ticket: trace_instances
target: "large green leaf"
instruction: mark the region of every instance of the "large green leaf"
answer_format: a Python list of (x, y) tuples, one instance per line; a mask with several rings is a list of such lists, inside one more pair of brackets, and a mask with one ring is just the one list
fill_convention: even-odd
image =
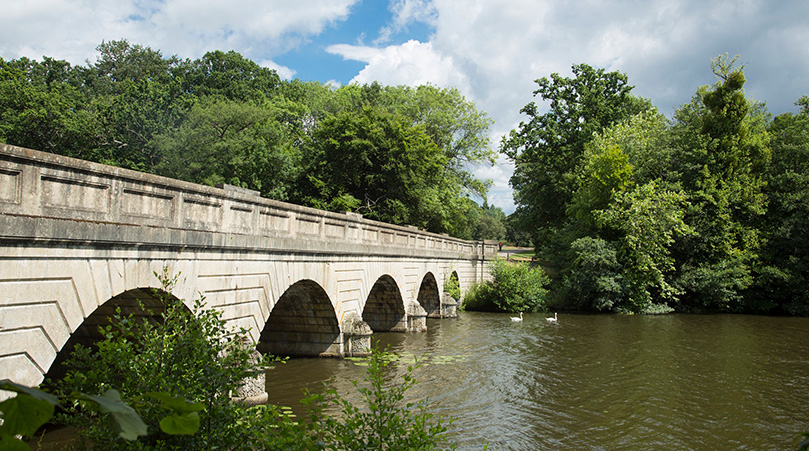
[(167, 416), (160, 421), (160, 427), (163, 432), (173, 435), (192, 435), (198, 431), (200, 424), (200, 418), (198, 412), (190, 412), (184, 414)]
[(15, 383), (7, 379), (0, 380), (0, 390), (4, 390), (27, 394), (37, 399), (43, 400), (55, 405), (59, 405), (58, 398), (55, 396), (33, 387), (29, 387)]
[(77, 395), (77, 398), (91, 401), (98, 404), (102, 412), (109, 413), (111, 417), (113, 430), (121, 437), (127, 440), (136, 440), (139, 436), (143, 436), (147, 435), (147, 426), (142, 420), (136, 411), (129, 406), (122, 402), (119, 391), (110, 389), (102, 396), (82, 394)]
[[(11, 436), (20, 435), (30, 436), (53, 416), (55, 405), (58, 405), (58, 399), (54, 396), (38, 389), (21, 385), (5, 379), (0, 382), (0, 389), (17, 393), (17, 396), (0, 403), (0, 411), (3, 417), (3, 422), (0, 428), (0, 433)], [(0, 443), (12, 443), (8, 440), (4, 440)]]
[(0, 434), (0, 451), (30, 451), (29, 446), (21, 440), (15, 437), (10, 435)]
[(50, 402), (35, 398), (25, 393), (19, 393), (16, 397), (8, 399), (0, 403), (0, 411), (3, 415), (3, 423), (0, 427), (0, 433), (12, 436), (18, 435), (31, 436), (44, 424), (53, 416), (55, 406)]
[(145, 394), (145, 395), (161, 402), (161, 406), (165, 408), (170, 409), (179, 414), (194, 412), (200, 411), (204, 409), (204, 404), (197, 402), (191, 402), (182, 397), (175, 397), (169, 394), (162, 392), (150, 392)]

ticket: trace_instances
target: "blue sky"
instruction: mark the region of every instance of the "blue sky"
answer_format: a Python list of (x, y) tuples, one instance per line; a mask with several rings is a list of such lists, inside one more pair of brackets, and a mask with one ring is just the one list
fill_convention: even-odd
[[(5, 59), (54, 57), (77, 65), (96, 58), (95, 47), (104, 40), (123, 39), (184, 58), (197, 58), (211, 50), (234, 50), (262, 65), (276, 69), (282, 77), (334, 83), (430, 84), (456, 87), (495, 121), (490, 138), (495, 150), (502, 136), (524, 119), (518, 111), (533, 98), (534, 80), (555, 72), (568, 76), (572, 64), (583, 63), (627, 73), (635, 94), (650, 98), (663, 114), (671, 115), (678, 106), (689, 101), (697, 87), (715, 82), (709, 66), (711, 58), (721, 54), (740, 55), (748, 81), (745, 87), (747, 96), (765, 102), (773, 114), (798, 110), (793, 104), (801, 95), (809, 95), (809, 3), (805, 0), (383, 0), (115, 0), (4, 0), (0, 23), (0, 57)], [(514, 168), (502, 157), (496, 166), (475, 168), (476, 175), (494, 182), (488, 201), (510, 213), (514, 207), (508, 180)]]

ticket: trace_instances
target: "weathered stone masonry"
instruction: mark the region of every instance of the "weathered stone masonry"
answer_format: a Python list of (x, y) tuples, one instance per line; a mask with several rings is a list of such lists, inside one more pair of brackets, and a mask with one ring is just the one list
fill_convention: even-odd
[(281, 354), (340, 355), (365, 352), (371, 330), (423, 331), (426, 317), (454, 310), (454, 306), (443, 306), (440, 296), (445, 278), (456, 273), (463, 290), (486, 277), (486, 260), (494, 256), (497, 244), (467, 241), (364, 219), (360, 215), (332, 213), (261, 198), (249, 190), (208, 187), (31, 150), (0, 144), (0, 377), (31, 385), (39, 383), (70, 339), (91, 339), (95, 325), (103, 321), (115, 304), (130, 308), (152, 288), (161, 288), (154, 274), (166, 268), (180, 278), (172, 294), (190, 303), (204, 295), (207, 307), (219, 309), (230, 325), (249, 328), (251, 340), (261, 349)]

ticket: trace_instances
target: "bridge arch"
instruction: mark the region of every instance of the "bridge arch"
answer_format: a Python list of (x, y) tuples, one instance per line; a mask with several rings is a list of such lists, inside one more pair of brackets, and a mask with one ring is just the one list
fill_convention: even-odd
[[(289, 354), (349, 353), (361, 348), (370, 329), (362, 317), (372, 318), (376, 330), (422, 331), (426, 312), (419, 304), (433, 305), (421, 287), (431, 272), (440, 294), (447, 274), (456, 269), (462, 291), (488, 277), (486, 262), (496, 255), (497, 243), (463, 240), (410, 227), (381, 223), (358, 215), (323, 211), (262, 198), (254, 192), (233, 187), (208, 187), (0, 143), (0, 294), (0, 378), (31, 385), (41, 382), (64, 345), (98, 307), (126, 292), (146, 298), (145, 288), (161, 286), (154, 274), (167, 267), (181, 278), (171, 291), (189, 307), (200, 294), (205, 298), (205, 308), (219, 310), (229, 327), (245, 327), (255, 343), (281, 333), (300, 339), (289, 320), (276, 325), (284, 313), (297, 312), (299, 317), (308, 317), (294, 306), (284, 306), (294, 298), (314, 299), (317, 310), (301, 342), (310, 344), (304, 351), (290, 345)], [(85, 335), (92, 320), (76, 336)]]
[(361, 316), (374, 332), (387, 332), (391, 331), (402, 332), (407, 330), (405, 306), (398, 284), (392, 276), (385, 274), (377, 279), (371, 289), (368, 296)]
[(332, 302), (324, 289), (316, 281), (305, 279), (294, 283), (283, 293), (273, 308), (260, 336), (257, 349), (262, 352), (282, 356), (341, 356), (341, 331)]
[[(169, 299), (178, 300), (172, 294), (160, 289), (150, 287), (130, 289), (111, 298), (99, 306), (83, 320), (81, 324), (73, 331), (68, 339), (58, 351), (54, 360), (45, 375), (46, 379), (56, 380), (64, 376), (68, 369), (63, 364), (70, 356), (78, 344), (87, 347), (95, 347), (96, 343), (104, 339), (101, 329), (111, 324), (119, 308), (121, 316), (125, 317), (131, 315), (135, 321), (146, 321), (157, 323), (162, 321), (162, 316), (166, 309), (165, 301)], [(184, 304), (189, 314), (191, 310)]]
[(441, 317), (441, 297), (436, 279), (432, 272), (427, 272), (422, 279), (418, 292), (417, 299), (418, 302), (425, 311), (428, 317)]

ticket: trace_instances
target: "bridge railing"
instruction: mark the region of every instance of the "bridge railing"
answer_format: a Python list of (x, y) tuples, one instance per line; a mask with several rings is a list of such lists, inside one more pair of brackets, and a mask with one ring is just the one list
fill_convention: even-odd
[[(281, 249), (287, 248), (291, 251), (379, 254), (448, 255), (487, 259), (496, 255), (496, 243), (463, 240), (440, 234), (429, 233), (411, 226), (399, 226), (366, 219), (355, 213), (334, 213), (263, 198), (257, 192), (229, 186), (215, 188), (0, 143), (0, 235), (8, 238), (77, 241), (100, 240), (147, 245), (194, 247), (225, 247)], [(139, 228), (139, 233), (132, 233), (132, 228)]]

